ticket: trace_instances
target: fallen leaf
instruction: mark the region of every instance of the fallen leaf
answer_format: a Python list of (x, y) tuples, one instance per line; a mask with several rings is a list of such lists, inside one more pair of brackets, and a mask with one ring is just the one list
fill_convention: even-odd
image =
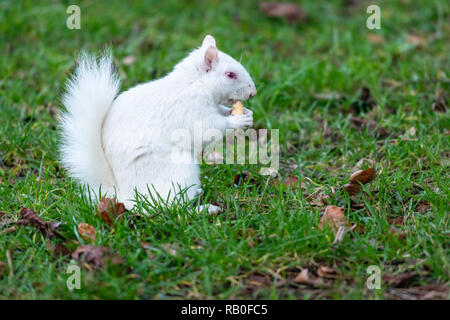
[(416, 272), (406, 272), (395, 274), (385, 274), (383, 277), (384, 282), (388, 285), (394, 287), (398, 287), (405, 284), (407, 282), (418, 275)]
[(58, 243), (54, 246), (53, 251), (53, 253), (55, 257), (64, 257), (71, 256), (72, 253), (70, 249), (68, 249), (66, 245), (63, 243)]
[(417, 206), (415, 210), (416, 211), (421, 214), (423, 214), (427, 211), (431, 209), (431, 204), (428, 202), (424, 201), (420, 201)]
[(109, 226), (113, 226), (113, 222), (115, 218), (118, 218), (119, 220), (123, 219), (122, 213), (126, 211), (123, 203), (116, 202), (114, 199), (108, 198), (101, 198), (100, 202), (97, 206), (98, 211), (103, 221), (109, 225)]
[(309, 270), (306, 268), (304, 268), (294, 279), (293, 281), (297, 283), (306, 284), (308, 284), (310, 281), (309, 274)]
[(80, 223), (78, 226), (78, 231), (80, 235), (83, 239), (91, 242), (91, 243), (95, 241), (96, 237), (96, 232), (94, 227), (86, 223)]
[(336, 236), (336, 234), (340, 226), (347, 226), (347, 220), (344, 214), (344, 209), (339, 207), (332, 205), (326, 207), (325, 211), (319, 223), (319, 229), (323, 229), (325, 225), (329, 225), (333, 231)]
[(62, 224), (59, 222), (47, 222), (38, 216), (32, 209), (28, 208), (22, 208), (20, 212), (21, 216), (21, 220), (17, 221), (17, 225), (28, 226), (32, 226), (39, 230), (44, 236), (49, 237), (57, 237), (61, 239), (65, 238), (55, 230)]
[(339, 278), (340, 276), (335, 269), (325, 266), (319, 266), (317, 273), (318, 276), (324, 278), (328, 278), (332, 279)]
[(260, 10), (265, 13), (268, 17), (279, 18), (284, 18), (291, 22), (298, 21), (302, 22), (306, 21), (306, 15), (296, 3), (292, 3), (286, 2), (282, 3), (268, 2), (264, 2), (260, 4)]
[(321, 206), (319, 207), (326, 205), (330, 202), (330, 196), (327, 194), (326, 194), (319, 192), (313, 192), (313, 193), (307, 196), (306, 199), (309, 203), (310, 205), (315, 206)]
[(349, 194), (351, 196), (355, 196), (359, 195), (359, 194), (361, 190), (361, 185), (357, 183), (348, 183), (343, 186), (344, 190), (346, 190)]
[[(276, 179), (272, 180), (273, 185), (278, 186), (281, 184), (282, 185), (286, 187), (286, 188), (297, 189), (300, 184), (299, 181), (299, 178), (296, 176), (291, 176), (293, 175), (285, 177), (283, 180)], [(303, 181), (301, 184), (302, 185), (303, 185)]]
[(271, 280), (269, 276), (264, 274), (261, 274), (257, 272), (249, 275), (246, 279), (248, 284), (249, 284), (253, 286), (260, 287), (265, 285), (269, 285), (271, 282)]
[(292, 187), (297, 188), (299, 183), (299, 178), (296, 176), (291, 176), (293, 175), (289, 176), (284, 179), (283, 180), (283, 184), (287, 187)]
[(80, 246), (72, 253), (71, 257), (76, 260), (80, 263), (86, 263), (95, 269), (99, 269), (104, 267), (108, 261), (114, 264), (122, 264), (123, 262), (122, 258), (112, 254), (110, 249), (106, 247), (100, 247), (92, 245), (84, 245)]
[(390, 299), (415, 300), (434, 300), (438, 299), (447, 300), (448, 298), (448, 293), (449, 289), (447, 285), (443, 284), (435, 283), (431, 283), (421, 286), (412, 287), (404, 288), (389, 288), (386, 292), (386, 298)]
[(360, 194), (361, 188), (361, 184), (365, 185), (366, 184), (374, 180), (376, 176), (376, 172), (375, 165), (373, 161), (369, 159), (361, 159), (355, 167), (361, 167), (364, 162), (369, 162), (372, 167), (362, 170), (358, 170), (353, 173), (349, 178), (350, 182), (344, 185), (343, 188), (345, 190), (349, 193), (350, 196), (355, 196)]
[(373, 167), (363, 170), (359, 170), (355, 172), (351, 175), (349, 179), (351, 183), (357, 183), (366, 184), (374, 180), (376, 176), (376, 172), (375, 167)]
[(403, 225), (404, 223), (403, 216), (397, 216), (396, 218), (392, 218), (388, 219), (388, 223), (390, 224)]

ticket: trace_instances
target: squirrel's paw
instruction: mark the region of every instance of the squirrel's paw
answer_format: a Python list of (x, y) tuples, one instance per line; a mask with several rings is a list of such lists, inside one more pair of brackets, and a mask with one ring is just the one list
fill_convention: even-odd
[(197, 208), (197, 212), (199, 213), (206, 212), (211, 215), (214, 215), (219, 213), (223, 211), (222, 210), (219, 206), (217, 206), (210, 204), (204, 204), (206, 205), (201, 205), (198, 207)]
[(244, 129), (252, 127), (253, 123), (253, 113), (251, 110), (244, 108), (244, 114), (242, 115), (231, 115), (228, 117), (229, 127), (232, 129)]

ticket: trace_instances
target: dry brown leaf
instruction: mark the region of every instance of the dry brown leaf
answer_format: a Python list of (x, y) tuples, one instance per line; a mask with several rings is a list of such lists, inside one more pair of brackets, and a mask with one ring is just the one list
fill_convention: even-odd
[(71, 256), (72, 253), (70, 249), (66, 247), (67, 246), (63, 243), (58, 243), (54, 246), (53, 251), (53, 253), (55, 257), (59, 258), (60, 257), (66, 257)]
[(255, 271), (255, 272), (247, 276), (246, 280), (247, 284), (251, 286), (252, 287), (260, 287), (269, 285), (273, 282), (272, 281), (269, 275)]
[(389, 288), (386, 292), (386, 297), (389, 299), (416, 300), (448, 300), (448, 286), (435, 283), (431, 283), (426, 285), (406, 288)]
[(335, 269), (325, 266), (319, 266), (317, 273), (318, 276), (324, 278), (328, 278), (332, 279), (339, 278), (340, 276)]
[(286, 2), (282, 3), (268, 2), (264, 2), (260, 4), (260, 10), (265, 13), (268, 17), (279, 18), (284, 18), (291, 22), (296, 21), (302, 22), (306, 21), (306, 15), (296, 3), (292, 3)]
[(361, 185), (357, 183), (348, 183), (343, 186), (344, 190), (346, 190), (349, 194), (350, 196), (354, 196), (359, 195), (359, 194), (361, 190)]
[(310, 281), (309, 274), (309, 270), (306, 268), (304, 268), (294, 279), (293, 281), (297, 283), (306, 284), (308, 284)]
[(91, 242), (91, 243), (95, 241), (96, 237), (96, 232), (94, 227), (86, 223), (80, 223), (78, 226), (78, 231), (80, 235), (83, 239)]
[(376, 172), (375, 167), (373, 167), (363, 170), (359, 170), (355, 172), (351, 175), (349, 179), (351, 183), (358, 183), (366, 184), (374, 180), (376, 176)]
[[(271, 180), (274, 186), (284, 185), (286, 188), (297, 189), (299, 185), (299, 178), (296, 176), (291, 175), (286, 177), (281, 181), (278, 179)], [(303, 187), (304, 185), (302, 181), (300, 185)]]
[(123, 219), (122, 213), (126, 211), (123, 203), (116, 202), (114, 199), (108, 198), (101, 198), (101, 202), (97, 205), (98, 213), (99, 211), (101, 217), (104, 222), (113, 227), (113, 223), (114, 219), (118, 217), (119, 220)]
[(367, 169), (361, 170), (359, 170), (353, 173), (350, 177), (350, 183), (345, 184), (343, 187), (349, 194), (351, 196), (356, 196), (360, 193), (361, 189), (361, 185), (359, 184), (366, 184), (374, 180), (376, 176), (376, 171), (375, 166), (372, 167)]
[(77, 260), (80, 264), (86, 263), (95, 269), (99, 269), (105, 266), (107, 262), (111, 262), (113, 264), (122, 264), (123, 260), (119, 257), (111, 253), (111, 249), (104, 247), (100, 247), (92, 245), (82, 245), (77, 248), (72, 254), (72, 259)]
[(404, 221), (403, 216), (397, 216), (396, 218), (392, 218), (388, 219), (388, 223), (392, 225), (393, 224), (399, 225), (403, 225), (404, 223)]
[(292, 187), (297, 188), (299, 184), (299, 178), (296, 176), (291, 176), (293, 175), (289, 176), (284, 179), (283, 180), (283, 184), (287, 186), (285, 187)]
[(44, 236), (49, 237), (57, 237), (61, 239), (65, 238), (55, 230), (62, 224), (59, 222), (47, 222), (38, 216), (32, 209), (28, 208), (22, 208), (20, 212), (21, 216), (21, 220), (17, 222), (17, 226), (18, 225), (28, 226), (29, 225), (34, 227), (40, 231)]
[(319, 223), (319, 229), (323, 229), (325, 225), (329, 225), (333, 231), (336, 236), (336, 234), (340, 226), (347, 226), (348, 224), (347, 220), (344, 214), (344, 209), (333, 205), (331, 205), (326, 207), (325, 211)]
[(428, 202), (424, 201), (420, 201), (415, 209), (418, 213), (423, 214), (427, 211), (431, 209), (431, 204)]
[(409, 271), (411, 272), (406, 272), (395, 274), (385, 274), (383, 277), (384, 282), (388, 285), (394, 287), (398, 287), (405, 284), (405, 283), (418, 275), (417, 272)]
[(330, 199), (330, 196), (326, 194), (317, 192), (313, 192), (313, 193), (307, 196), (306, 199), (312, 207), (313, 206), (319, 206), (321, 207), (329, 203)]

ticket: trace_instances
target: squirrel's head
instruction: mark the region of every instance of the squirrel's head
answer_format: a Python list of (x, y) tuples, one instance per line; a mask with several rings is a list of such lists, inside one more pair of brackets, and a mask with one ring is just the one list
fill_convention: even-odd
[(182, 69), (187, 76), (192, 76), (192, 80), (200, 80), (203, 87), (213, 95), (216, 103), (228, 105), (234, 104), (237, 100), (246, 100), (256, 95), (257, 91), (254, 83), (247, 71), (242, 65), (230, 56), (218, 50), (215, 39), (208, 34), (204, 39), (202, 45), (194, 51), (175, 68)]

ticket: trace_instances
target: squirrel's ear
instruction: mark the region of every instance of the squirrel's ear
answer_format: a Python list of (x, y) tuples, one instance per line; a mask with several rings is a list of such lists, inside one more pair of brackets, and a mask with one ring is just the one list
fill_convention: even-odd
[(210, 71), (213, 67), (218, 61), (218, 52), (217, 48), (213, 46), (209, 46), (209, 47), (206, 51), (204, 57), (204, 64), (206, 72)]
[(216, 43), (215, 38), (210, 35), (206, 35), (206, 36), (203, 41), (202, 46), (203, 47), (207, 47), (211, 46), (216, 47)]

